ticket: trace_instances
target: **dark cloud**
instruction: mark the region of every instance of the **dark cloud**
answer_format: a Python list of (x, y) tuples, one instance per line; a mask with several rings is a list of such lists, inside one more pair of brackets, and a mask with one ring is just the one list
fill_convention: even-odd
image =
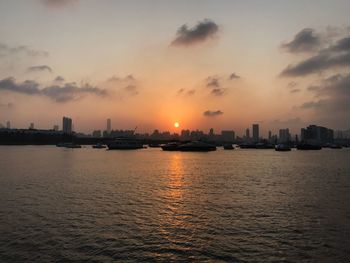
[(303, 52), (307, 52), (315, 50), (320, 46), (321, 41), (320, 37), (316, 34), (315, 30), (310, 28), (305, 28), (296, 34), (293, 40), (287, 43), (283, 44), (282, 43), (282, 48), (292, 53)]
[(193, 96), (195, 94), (196, 90), (192, 89), (193, 90), (188, 90), (186, 94), (188, 96)]
[(138, 94), (138, 90), (136, 85), (129, 85), (125, 87), (124, 90), (130, 95), (134, 96)]
[(77, 3), (80, 1), (78, 0), (41, 0), (42, 3), (48, 7), (58, 8), (73, 4)]
[(214, 22), (208, 19), (204, 19), (204, 20), (197, 23), (194, 27), (190, 28), (185, 24), (179, 28), (177, 32), (176, 37), (172, 42), (171, 45), (174, 46), (188, 46), (200, 43), (205, 41), (211, 38), (215, 37), (219, 30), (219, 26)]
[(215, 88), (211, 90), (211, 94), (217, 96), (221, 96), (225, 94), (226, 90), (227, 89), (219, 88)]
[(2, 43), (0, 43), (0, 57), (4, 56), (17, 55), (26, 55), (32, 57), (48, 57), (49, 55), (49, 53), (45, 51), (37, 50), (36, 50), (24, 45), (20, 46), (14, 46), (12, 47)]
[(229, 77), (230, 81), (231, 80), (237, 79), (242, 78), (235, 73), (232, 73)]
[(297, 88), (295, 89), (290, 90), (290, 93), (294, 94), (295, 93), (299, 93), (301, 90)]
[(214, 117), (218, 116), (223, 115), (223, 112), (221, 110), (213, 111), (208, 110), (204, 112), (203, 115), (207, 117)]
[(47, 72), (52, 73), (52, 68), (46, 65), (40, 65), (36, 66), (32, 66), (27, 69), (28, 72), (38, 72), (49, 71)]
[(298, 84), (299, 83), (293, 81), (289, 83), (288, 82), (287, 88), (290, 89), (291, 89), (295, 88)]
[(48, 86), (41, 89), (39, 84), (35, 81), (27, 80), (21, 83), (17, 83), (14, 78), (7, 78), (0, 81), (0, 91), (7, 91), (30, 95), (45, 96), (57, 102), (66, 102), (79, 99), (83, 97), (88, 94), (98, 96), (106, 96), (107, 94), (106, 90), (100, 89), (87, 84), (81, 85), (83, 86), (78, 86), (74, 83), (67, 83), (63, 86), (57, 85)]
[(136, 81), (135, 77), (131, 74), (128, 75), (124, 77), (120, 77), (116, 76), (115, 75), (108, 79), (107, 78), (107, 82), (117, 83), (120, 82), (132, 82)]
[(58, 76), (53, 80), (56, 82), (61, 83), (65, 81), (65, 80), (62, 76)]
[(341, 68), (345, 68), (350, 66), (350, 37), (346, 37), (341, 39), (340, 39), (334, 44), (319, 50), (317, 54), (305, 59), (298, 63), (289, 65), (282, 71), (280, 75), (286, 77), (299, 77), (304, 76), (315, 73), (320, 73), (324, 71), (334, 69)]
[(210, 88), (219, 88), (220, 86), (219, 79), (215, 77), (209, 77), (207, 78), (207, 82), (206, 86)]
[(338, 114), (342, 113), (347, 116), (347, 120), (349, 120), (350, 104), (350, 74), (344, 75), (337, 74), (330, 77), (322, 81), (321, 81), (320, 85), (315, 86), (311, 86), (307, 89), (311, 92), (313, 92), (318, 99), (313, 101), (309, 101), (302, 104), (299, 108), (306, 109), (314, 109), (318, 111), (324, 115), (332, 117), (341, 121), (341, 118), (338, 118)]

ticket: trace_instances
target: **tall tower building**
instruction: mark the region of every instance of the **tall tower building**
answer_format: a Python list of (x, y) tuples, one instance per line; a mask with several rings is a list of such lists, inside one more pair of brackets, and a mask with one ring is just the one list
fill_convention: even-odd
[(62, 126), (63, 133), (70, 134), (72, 133), (72, 119), (67, 117), (63, 117), (63, 121)]
[(11, 129), (11, 125), (10, 121), (7, 121), (6, 126), (7, 129)]
[(248, 140), (250, 137), (250, 131), (248, 127), (246, 130), (246, 134), (245, 135)]
[(107, 130), (106, 128), (107, 134), (110, 134), (112, 129), (111, 119), (107, 119)]
[(253, 134), (253, 138), (254, 142), (258, 142), (259, 140), (259, 124), (253, 124), (252, 126)]

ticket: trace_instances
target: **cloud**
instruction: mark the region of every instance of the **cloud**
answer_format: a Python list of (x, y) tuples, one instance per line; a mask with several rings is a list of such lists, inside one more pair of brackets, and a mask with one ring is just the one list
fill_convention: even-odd
[(208, 110), (204, 112), (203, 115), (207, 117), (216, 117), (224, 114), (223, 113), (221, 110), (213, 111)]
[(204, 19), (203, 21), (199, 21), (194, 27), (190, 28), (185, 24), (181, 26), (178, 30), (175, 38), (170, 45), (175, 46), (189, 46), (201, 43), (206, 41), (209, 39), (214, 38), (217, 34), (219, 30), (219, 26), (214, 22), (213, 21), (208, 19)]
[(320, 36), (317, 35), (314, 29), (309, 28), (305, 28), (299, 32), (295, 35), (293, 40), (287, 43), (282, 44), (281, 47), (291, 53), (306, 52), (313, 51), (317, 49), (320, 46), (321, 42)]
[(207, 78), (207, 82), (206, 86), (210, 88), (219, 88), (220, 86), (219, 79), (215, 77), (209, 77)]
[(41, 65), (37, 66), (32, 66), (27, 69), (28, 72), (38, 72), (49, 71), (47, 72), (52, 73), (52, 68), (46, 65)]
[(297, 118), (292, 118), (287, 120), (283, 120), (277, 119), (271, 122), (271, 124), (283, 126), (287, 126), (289, 125), (294, 126), (299, 125), (299, 126), (304, 123), (299, 117), (295, 117)]
[(219, 88), (215, 88), (211, 90), (211, 94), (217, 96), (221, 96), (225, 94), (226, 90), (227, 89)]
[(292, 89), (296, 87), (298, 84), (297, 82), (293, 81), (291, 82), (289, 82), (287, 86), (288, 89)]
[(115, 83), (126, 82), (132, 82), (136, 81), (135, 77), (131, 74), (128, 75), (124, 77), (119, 77), (115, 75), (114, 75), (108, 79), (107, 78), (107, 82)]
[(290, 93), (294, 94), (295, 93), (299, 93), (301, 90), (297, 88), (295, 89), (290, 90)]
[(229, 80), (240, 79), (241, 77), (236, 74), (237, 73), (233, 73), (229, 76)]
[(337, 118), (336, 112), (342, 112), (347, 115), (349, 115), (350, 109), (350, 74), (344, 75), (338, 74), (322, 80), (320, 84), (316, 86), (311, 86), (307, 89), (311, 92), (313, 92), (318, 99), (313, 101), (309, 101), (302, 104), (299, 108), (306, 109), (313, 109), (317, 110), (321, 112), (325, 115), (331, 115), (335, 118)]
[(0, 44), (0, 57), (14, 55), (26, 55), (32, 57), (48, 57), (49, 55), (49, 53), (45, 51), (33, 49), (29, 47), (24, 45), (18, 46), (14, 46), (12, 47), (8, 45), (1, 43)]
[(124, 88), (124, 89), (129, 95), (134, 96), (138, 94), (137, 86), (135, 85), (129, 85)]
[(192, 89), (190, 90), (188, 90), (186, 94), (188, 96), (193, 96), (195, 94), (196, 90)]
[(14, 78), (7, 78), (0, 81), (0, 91), (7, 91), (19, 93), (28, 95), (45, 96), (57, 102), (66, 102), (83, 98), (85, 95), (106, 96), (107, 94), (106, 90), (100, 89), (87, 84), (81, 85), (83, 86), (78, 86), (74, 83), (66, 83), (64, 86), (56, 85), (47, 86), (41, 89), (39, 84), (35, 81), (27, 80), (21, 83), (17, 83)]
[(58, 76), (54, 79), (54, 83), (55, 82), (61, 83), (65, 81), (65, 80), (62, 76)]
[(59, 8), (69, 5), (74, 4), (79, 2), (79, 0), (41, 0), (42, 3), (48, 7)]
[(324, 71), (334, 69), (341, 68), (345, 68), (350, 66), (350, 37), (346, 37), (341, 39), (340, 39), (334, 44), (320, 50), (317, 54), (303, 60), (295, 64), (292, 64), (288, 66), (282, 71), (280, 75), (284, 77), (300, 77), (315, 73), (320, 73)]

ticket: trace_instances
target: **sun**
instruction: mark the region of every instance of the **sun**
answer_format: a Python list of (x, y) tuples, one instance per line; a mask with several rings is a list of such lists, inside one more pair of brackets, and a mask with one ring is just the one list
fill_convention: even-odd
[(175, 122), (174, 125), (175, 128), (179, 128), (180, 126), (179, 122)]

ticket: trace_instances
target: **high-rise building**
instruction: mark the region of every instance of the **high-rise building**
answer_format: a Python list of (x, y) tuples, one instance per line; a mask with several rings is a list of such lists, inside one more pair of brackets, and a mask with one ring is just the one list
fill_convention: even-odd
[(34, 123), (30, 123), (29, 129), (34, 129)]
[(248, 127), (246, 130), (246, 135), (245, 135), (248, 140), (250, 137), (250, 131)]
[(94, 132), (93, 130), (92, 136), (96, 138), (100, 138), (102, 135), (101, 130), (95, 130)]
[(279, 132), (279, 142), (281, 143), (285, 143), (291, 141), (291, 135), (288, 128), (286, 129), (280, 129)]
[(107, 119), (107, 130), (106, 128), (107, 134), (110, 134), (112, 129), (111, 119)]
[(59, 126), (58, 125), (54, 125), (53, 128), (54, 131), (58, 131), (59, 130)]
[(235, 138), (235, 132), (231, 130), (222, 130), (221, 133), (221, 140), (225, 142), (233, 142)]
[(63, 133), (70, 134), (72, 133), (72, 119), (67, 117), (63, 117), (62, 129)]
[(258, 142), (259, 140), (259, 124), (254, 124), (252, 125), (253, 135), (253, 140), (254, 142)]
[(305, 142), (322, 144), (331, 143), (334, 141), (334, 131), (325, 127), (313, 125), (311, 125), (306, 128), (302, 128), (301, 131), (301, 140)]
[(11, 129), (11, 125), (10, 121), (7, 121), (6, 126), (7, 129)]

